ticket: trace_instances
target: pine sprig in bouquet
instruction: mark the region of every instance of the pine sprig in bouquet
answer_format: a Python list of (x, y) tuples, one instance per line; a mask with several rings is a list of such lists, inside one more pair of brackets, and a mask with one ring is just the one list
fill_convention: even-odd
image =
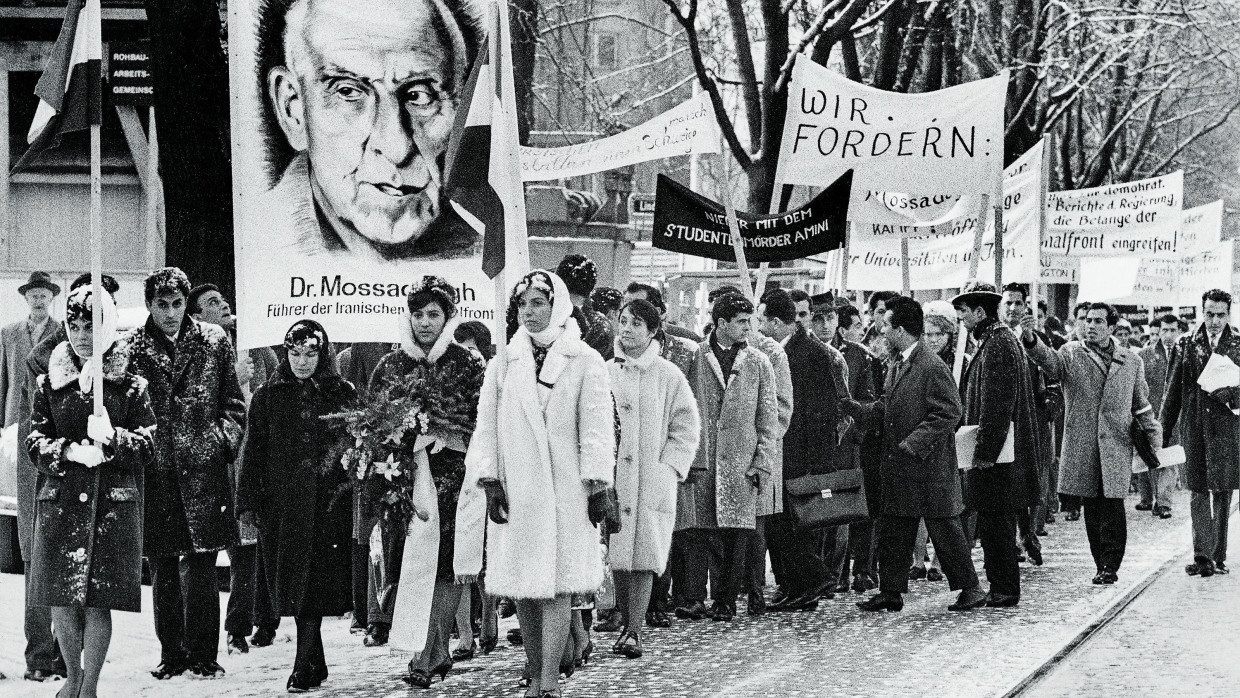
[(364, 487), (367, 497), (385, 522), (406, 528), (415, 517), (427, 521), (430, 513), (419, 510), (413, 502), (419, 436), (428, 436), (444, 442), (466, 443), (475, 428), (478, 396), (483, 373), (475, 366), (455, 361), (426, 362), (416, 361), (408, 373), (390, 379), (370, 396), (359, 408), (331, 415), (327, 419), (343, 425), (354, 443), (346, 445), (339, 457), (329, 459), (329, 468), (342, 467), (349, 473), (351, 485)]

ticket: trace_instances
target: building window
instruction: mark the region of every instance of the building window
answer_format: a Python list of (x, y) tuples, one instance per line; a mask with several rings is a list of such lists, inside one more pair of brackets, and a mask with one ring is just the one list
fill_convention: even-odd
[(617, 42), (617, 35), (609, 33), (600, 33), (595, 36), (594, 49), (594, 66), (597, 70), (605, 72), (615, 71), (618, 67)]

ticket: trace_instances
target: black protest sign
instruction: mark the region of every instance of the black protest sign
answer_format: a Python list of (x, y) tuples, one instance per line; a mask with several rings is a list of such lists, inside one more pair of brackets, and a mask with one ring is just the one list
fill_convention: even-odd
[[(851, 169), (803, 206), (775, 215), (761, 215), (736, 211), (747, 262), (782, 262), (804, 258), (843, 246), (852, 178)], [(652, 244), (659, 249), (728, 262), (736, 261), (724, 207), (661, 174), (657, 181)]]
[(114, 42), (110, 44), (110, 50), (108, 72), (108, 89), (111, 105), (118, 106), (148, 107), (153, 105), (153, 81), (150, 71), (150, 41), (139, 41), (137, 42)]

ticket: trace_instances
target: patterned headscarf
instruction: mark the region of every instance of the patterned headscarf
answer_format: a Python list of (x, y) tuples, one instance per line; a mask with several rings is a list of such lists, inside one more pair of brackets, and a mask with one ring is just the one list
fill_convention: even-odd
[[(66, 301), (66, 312), (64, 324), (67, 333), (70, 321), (93, 321), (93, 285), (87, 284), (71, 291)], [(105, 352), (112, 347), (118, 338), (117, 326), (118, 322), (118, 313), (112, 296), (105, 290), (101, 289), (102, 307), (102, 327), (92, 329), (101, 335), (102, 343)]]
[[(313, 320), (303, 319), (296, 322), (289, 328), (284, 339), (283, 346), (288, 350), (295, 349), (310, 350), (317, 349), (319, 353), (317, 365), (313, 377), (319, 377), (325, 373), (334, 373), (334, 363), (331, 345), (325, 330), (321, 324)], [(286, 356), (284, 363), (290, 375), (291, 373)]]

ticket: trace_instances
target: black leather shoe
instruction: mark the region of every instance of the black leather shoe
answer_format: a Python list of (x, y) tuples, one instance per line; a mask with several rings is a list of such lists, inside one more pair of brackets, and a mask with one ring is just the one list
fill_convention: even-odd
[(149, 673), (157, 680), (166, 680), (184, 673), (189, 669), (189, 664), (182, 660), (166, 660)]
[(852, 590), (857, 593), (863, 593), (872, 590), (877, 586), (871, 578), (867, 575), (854, 575)]
[(774, 595), (768, 605), (768, 610), (773, 610), (773, 607), (783, 604), (795, 597), (782, 587), (779, 587)]
[(1078, 508), (1078, 510), (1072, 510), (1067, 512), (1065, 516), (1065, 521), (1074, 522), (1080, 520), (1081, 516), (1081, 512)]
[(987, 594), (982, 591), (980, 587), (973, 587), (973, 588), (962, 590), (953, 604), (948, 606), (948, 610), (953, 611), (964, 611), (976, 609), (987, 605), (988, 601)]
[(1152, 510), (1153, 506), (1151, 503), (1142, 502), (1135, 505), (1135, 509), (1138, 511), (1148, 511)]
[(903, 606), (903, 601), (901, 595), (884, 592), (880, 592), (869, 599), (865, 601), (857, 602), (857, 607), (864, 611), (872, 612), (885, 611), (898, 612), (902, 610)]
[(1020, 600), (1020, 596), (1014, 595), (997, 594), (992, 592), (987, 594), (986, 599), (986, 606), (996, 608), (1007, 608), (1017, 606)]
[(927, 571), (926, 581), (931, 582), (940, 582), (945, 579), (944, 575), (940, 569), (932, 568)]
[(796, 598), (791, 599), (784, 603), (779, 610), (787, 612), (809, 612), (816, 611), (818, 607), (820, 597), (817, 593), (811, 592)]
[(917, 581), (925, 579), (927, 574), (927, 569), (923, 566), (913, 566), (909, 568), (908, 577), (909, 581)]
[(1092, 579), (1092, 583), (1096, 585), (1108, 585), (1116, 583), (1118, 580), (1118, 576), (1116, 572), (1104, 568), (1099, 570), (1095, 577)]
[(643, 647), (640, 633), (636, 631), (627, 630), (622, 634), (616, 653), (628, 659), (636, 659), (643, 656)]
[(761, 616), (765, 614), (767, 609), (767, 605), (764, 595), (760, 592), (749, 592), (747, 600), (747, 614), (751, 616)]
[(471, 641), (469, 648), (458, 647), (453, 650), (451, 655), (453, 662), (461, 662), (473, 659), (477, 650), (477, 645)]
[(1023, 546), (1030, 562), (1037, 567), (1043, 565), (1042, 547), (1040, 542), (1036, 536), (1026, 536), (1023, 542)]
[(712, 606), (710, 613), (712, 621), (721, 622), (727, 622), (733, 620), (735, 613), (735, 609), (729, 604), (724, 602), (716, 601)]
[(506, 638), (511, 645), (518, 646), (523, 646), (523, 636), (520, 628), (518, 627), (512, 629), (507, 633)]
[(1155, 507), (1152, 511), (1152, 515), (1160, 519), (1167, 519), (1172, 518), (1172, 512), (1170, 507), (1161, 505)]
[(1202, 577), (1209, 577), (1214, 575), (1216, 571), (1216, 567), (1212, 561), (1206, 560), (1197, 563), (1198, 575)]
[(64, 679), (67, 675), (67, 671), (51, 671), (39, 669), (27, 669), (24, 673), (23, 678), (28, 681), (41, 682), (58, 679)]
[(275, 629), (267, 627), (259, 627), (250, 639), (250, 647), (266, 647), (273, 644), (275, 636)]
[(1200, 571), (1198, 563), (1194, 562), (1189, 564), (1185, 566), (1185, 571), (1187, 575), (1192, 576), (1198, 576)]
[(372, 623), (368, 628), (365, 636), (363, 640), (363, 644), (368, 647), (374, 647), (383, 646), (388, 643), (390, 629), (390, 625), (386, 623)]
[(706, 607), (702, 601), (692, 601), (675, 609), (675, 616), (680, 619), (689, 620), (701, 620), (709, 616), (710, 612)]
[(1216, 574), (1223, 575), (1229, 574), (1229, 570), (1223, 562), (1214, 562), (1214, 571)]
[(286, 685), (286, 689), (288, 693), (303, 693), (309, 691), (314, 686), (310, 676), (305, 672), (300, 672), (294, 671), (290, 676)]
[(849, 592), (849, 585), (847, 580), (842, 580), (834, 586), (833, 592), (837, 594), (843, 594)]
[(209, 661), (202, 661), (191, 664), (189, 670), (195, 675), (206, 678), (212, 678), (223, 675), (226, 673), (223, 667), (213, 660)]
[(646, 626), (654, 628), (670, 628), (672, 624), (671, 620), (667, 613), (660, 611), (654, 611), (646, 613)]
[(613, 611), (593, 626), (594, 631), (599, 632), (616, 632), (622, 629), (625, 625), (623, 614), (617, 611)]
[(226, 645), (228, 654), (232, 654), (234, 651), (240, 654), (248, 653), (249, 647), (245, 637), (240, 635), (228, 634)]

